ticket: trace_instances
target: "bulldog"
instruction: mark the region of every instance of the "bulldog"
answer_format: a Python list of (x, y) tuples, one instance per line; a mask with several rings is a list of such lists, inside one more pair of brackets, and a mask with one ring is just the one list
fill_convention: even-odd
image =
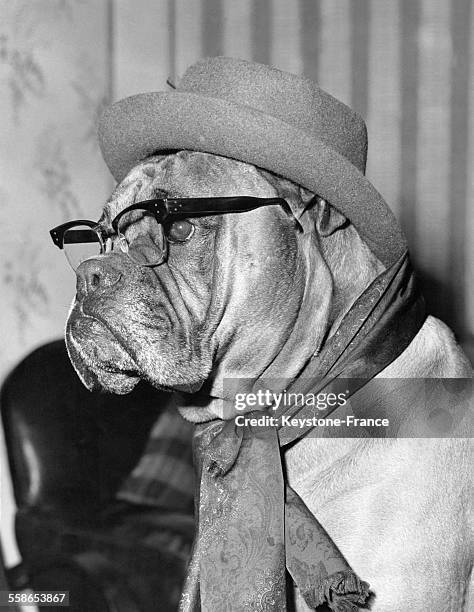
[[(224, 417), (218, 393), (224, 378), (269, 376), (291, 379), (329, 336), (355, 299), (383, 268), (348, 221), (322, 199), (307, 209), (311, 194), (291, 182), (237, 161), (200, 152), (182, 151), (171, 155), (153, 157), (136, 166), (118, 186), (105, 207), (99, 223), (111, 234), (110, 220), (131, 204), (165, 194), (177, 197), (235, 196), (284, 197), (307, 232), (299, 234), (294, 227), (294, 218), (276, 206), (245, 213), (197, 218), (170, 226), (169, 235), (193, 233), (186, 241), (171, 243), (167, 262), (155, 268), (139, 268), (120, 250), (85, 261), (77, 270), (77, 293), (66, 327), (67, 345), (76, 370), (87, 388), (127, 394), (142, 377), (158, 388), (193, 394), (207, 384), (209, 401), (204, 405), (180, 408), (183, 416), (195, 422)], [(373, 610), (467, 610), (466, 595), (471, 570), (469, 501), (473, 445), (465, 439), (326, 439), (306, 437), (285, 453), (289, 481), (320, 520), (359, 574), (367, 578), (376, 594)], [(430, 316), (408, 348), (378, 376), (389, 377), (458, 377), (471, 375), (469, 365), (446, 326)]]
[[(158, 388), (173, 392), (181, 415), (196, 423), (231, 419), (238, 414), (225, 393), (225, 379), (295, 379), (307, 363), (319, 355), (333, 338), (358, 297), (388, 268), (373, 248), (346, 214), (321, 194), (283, 175), (231, 155), (187, 149), (148, 155), (121, 176), (94, 230), (103, 237), (100, 252), (77, 266), (77, 291), (66, 326), (67, 349), (80, 378), (89, 389), (99, 388), (116, 394), (128, 393), (142, 378)], [(378, 612), (468, 610), (473, 605), (472, 562), (472, 480), (473, 446), (469, 438), (342, 438), (304, 436), (284, 452), (286, 478), (359, 575), (371, 583), (371, 609)], [(405, 348), (376, 375), (380, 378), (443, 378), (470, 377), (473, 371), (447, 326), (430, 315)], [(114, 221), (134, 204), (158, 199), (233, 198), (283, 199), (288, 206), (272, 204), (245, 211), (189, 216), (154, 224), (148, 215), (136, 211), (123, 223)], [(393, 396), (379, 399), (392, 414), (402, 409)], [(296, 593), (296, 610), (310, 610), (306, 602)], [(140, 244), (139, 255), (132, 256), (128, 245)], [(155, 264), (157, 245), (163, 254)]]

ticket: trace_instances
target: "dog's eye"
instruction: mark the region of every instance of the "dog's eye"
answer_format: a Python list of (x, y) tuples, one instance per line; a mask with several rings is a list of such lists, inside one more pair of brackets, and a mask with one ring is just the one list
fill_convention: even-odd
[(190, 221), (186, 220), (179, 220), (170, 224), (167, 231), (167, 236), (171, 242), (184, 242), (190, 239), (194, 232), (195, 227)]

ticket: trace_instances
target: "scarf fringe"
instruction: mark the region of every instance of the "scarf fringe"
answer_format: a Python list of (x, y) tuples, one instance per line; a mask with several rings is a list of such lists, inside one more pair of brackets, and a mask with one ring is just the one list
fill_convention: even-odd
[(359, 609), (359, 605), (363, 605), (366, 601), (369, 595), (369, 584), (359, 579), (357, 575), (350, 571), (342, 571), (333, 574), (327, 577), (320, 583), (318, 587), (309, 589), (302, 594), (307, 604), (314, 609), (326, 603), (333, 612), (357, 612)]

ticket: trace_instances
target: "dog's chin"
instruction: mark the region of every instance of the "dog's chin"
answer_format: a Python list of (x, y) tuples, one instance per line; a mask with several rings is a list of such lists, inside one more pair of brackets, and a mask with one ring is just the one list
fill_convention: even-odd
[(66, 344), (70, 359), (79, 377), (85, 386), (91, 391), (100, 390), (121, 395), (129, 393), (138, 383), (140, 379), (138, 368), (134, 360), (122, 346), (111, 332), (102, 323), (90, 317), (80, 316), (82, 317), (71, 317), (66, 328)]
[(112, 373), (105, 370), (101, 370), (99, 366), (94, 369), (85, 368), (82, 364), (73, 363), (77, 373), (87, 388), (91, 391), (101, 391), (114, 394), (123, 395), (130, 393), (138, 383), (140, 381), (140, 377), (132, 375), (128, 373), (120, 373), (118, 372)]
[(66, 344), (70, 359), (79, 377), (85, 386), (91, 391), (100, 390), (112, 393), (123, 394), (129, 393), (138, 383), (142, 378), (157, 389), (171, 392), (178, 391), (189, 394), (197, 393), (204, 381), (197, 375), (190, 380), (179, 375), (179, 369), (169, 367), (165, 368), (157, 367), (156, 362), (145, 352), (138, 355), (131, 354), (127, 348), (106, 324), (91, 316), (73, 313), (69, 318), (66, 328)]

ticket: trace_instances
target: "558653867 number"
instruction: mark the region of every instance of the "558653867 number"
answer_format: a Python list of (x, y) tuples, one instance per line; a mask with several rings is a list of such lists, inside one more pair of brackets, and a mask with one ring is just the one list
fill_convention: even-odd
[(29, 605), (44, 606), (69, 606), (69, 591), (35, 591), (28, 590), (26, 591), (0, 591), (0, 606), (25, 606)]

